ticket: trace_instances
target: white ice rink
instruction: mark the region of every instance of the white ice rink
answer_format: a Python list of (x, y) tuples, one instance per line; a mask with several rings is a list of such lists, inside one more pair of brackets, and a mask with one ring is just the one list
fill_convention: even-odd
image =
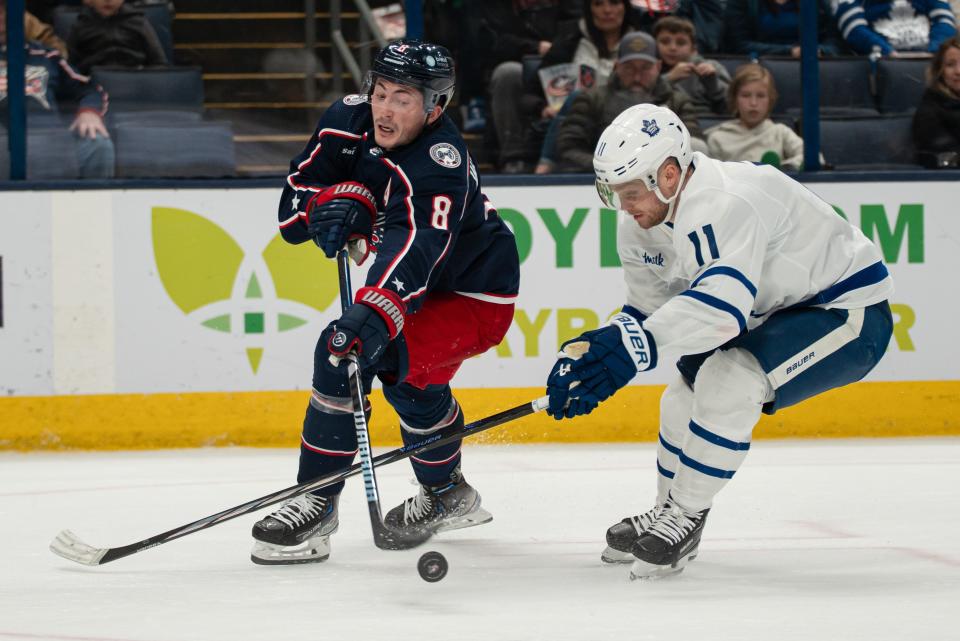
[[(467, 447), (464, 470), (494, 516), (492, 524), (443, 535), (414, 552), (384, 552), (373, 547), (360, 479), (349, 483), (341, 502), (341, 526), (328, 563), (266, 568), (249, 562), (251, 515), (99, 567), (82, 567), (53, 555), (46, 547), (59, 530), (69, 528), (92, 546), (123, 546), (292, 484), (297, 458), (296, 450), (219, 449), (138, 453), (0, 454), (0, 640), (126, 641), (527, 640), (805, 640), (959, 640), (960, 624), (960, 439), (756, 442), (743, 468), (720, 496), (707, 524), (699, 558), (681, 575), (656, 582), (629, 582), (627, 567), (600, 567), (605, 528), (627, 514), (649, 508), (654, 496), (653, 445)], [(379, 471), (385, 510), (414, 492), (410, 467), (403, 461)], [(414, 566), (420, 554), (430, 549), (442, 552), (451, 563), (448, 577), (435, 585), (421, 581)]]

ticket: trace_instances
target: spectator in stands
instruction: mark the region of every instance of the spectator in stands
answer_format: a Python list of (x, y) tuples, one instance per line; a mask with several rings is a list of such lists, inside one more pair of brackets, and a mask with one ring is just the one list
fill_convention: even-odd
[(25, 4), (26, 10), (36, 17), (42, 22), (49, 24), (53, 24), (53, 12), (56, 7), (64, 3), (64, 0), (26, 0)]
[(693, 103), (685, 92), (672, 86), (661, 73), (661, 62), (658, 57), (654, 38), (645, 32), (633, 32), (624, 36), (620, 44), (618, 57), (613, 74), (605, 84), (580, 93), (575, 97), (565, 120), (560, 124), (557, 139), (557, 170), (565, 172), (592, 172), (593, 151), (601, 133), (624, 109), (637, 104), (650, 103), (668, 107), (678, 115), (687, 127), (692, 138), (700, 138), (700, 130)]
[[(583, 18), (559, 31), (550, 48), (543, 56), (540, 66), (541, 70), (565, 63), (571, 63), (579, 70), (583, 88), (604, 85), (612, 72), (615, 61), (615, 52), (622, 36), (632, 29), (628, 20), (631, 10), (627, 0), (583, 0)], [(503, 168), (506, 173), (521, 173), (529, 170), (540, 152), (550, 123), (560, 113), (561, 108), (546, 101), (539, 74), (535, 74), (526, 82), (521, 100), (522, 113), (532, 125), (526, 127), (524, 144), (519, 158), (513, 159)], [(569, 107), (569, 100), (563, 105)]]
[[(799, 0), (727, 0), (725, 15), (727, 50), (734, 53), (745, 54), (755, 58), (761, 56), (791, 56), (797, 59), (800, 55)], [(842, 52), (842, 43), (836, 28), (831, 0), (810, 0), (818, 2), (818, 31), (819, 53), (826, 56), (837, 55)]]
[(579, 16), (581, 0), (498, 0), (487, 3), (487, 14), (481, 30), (482, 37), (488, 40), (494, 67), (489, 86), (492, 119), (499, 145), (500, 167), (522, 169), (523, 143), (525, 125), (518, 98), (523, 90), (523, 67), (521, 61), (527, 55), (544, 56), (551, 48), (560, 26), (574, 24)]
[(712, 60), (706, 60), (698, 54), (695, 45), (695, 31), (693, 23), (686, 19), (675, 16), (666, 16), (658, 21), (654, 27), (653, 32), (662, 66), (661, 72), (674, 86), (683, 89), (690, 97), (698, 114), (727, 114), (726, 93), (730, 80), (729, 72), (719, 63)]
[(728, 90), (728, 99), (734, 119), (720, 124), (707, 130), (706, 135), (709, 156), (720, 160), (747, 161), (769, 164), (785, 169), (799, 170), (803, 161), (803, 140), (792, 129), (781, 123), (775, 123), (769, 118), (778, 97), (772, 74), (758, 63), (749, 63), (738, 68)]
[(957, 34), (955, 14), (946, 0), (840, 0), (836, 10), (836, 16), (839, 29), (849, 45), (858, 54), (870, 54), (877, 48), (884, 56), (896, 56), (899, 51), (915, 51), (936, 52), (943, 42)]
[(24, 24), (25, 40), (29, 42), (38, 42), (48, 48), (57, 50), (65, 60), (68, 56), (68, 52), (66, 44), (55, 34), (51, 25), (43, 22), (33, 15), (27, 10), (24, 17)]
[(654, 26), (661, 18), (671, 15), (688, 19), (695, 25), (697, 50), (701, 52), (715, 52), (720, 50), (722, 44), (723, 24), (723, 0), (630, 0), (635, 10), (630, 24), (634, 27), (652, 34)]
[[(107, 106), (107, 96), (101, 87), (92, 84), (88, 78), (77, 73), (55, 49), (48, 48), (36, 42), (28, 42), (26, 64), (26, 95), (31, 126), (57, 120), (59, 102), (71, 102), (77, 105), (75, 116), (69, 128), (75, 135), (77, 141), (76, 150), (81, 178), (108, 178), (114, 175), (114, 148), (103, 121)], [(6, 0), (0, 0), (0, 57), (6, 67)], [(6, 83), (0, 86), (0, 109), (6, 110)]]
[(84, 0), (85, 6), (79, 15), (68, 37), (68, 45), (72, 62), (82, 73), (89, 73), (91, 68), (98, 65), (134, 67), (164, 65), (169, 63), (154, 29), (143, 13), (124, 4), (124, 0)]
[(935, 54), (927, 71), (927, 88), (915, 113), (913, 124), (914, 145), (921, 163), (930, 167), (958, 166), (960, 158), (960, 37), (955, 36), (942, 43)]

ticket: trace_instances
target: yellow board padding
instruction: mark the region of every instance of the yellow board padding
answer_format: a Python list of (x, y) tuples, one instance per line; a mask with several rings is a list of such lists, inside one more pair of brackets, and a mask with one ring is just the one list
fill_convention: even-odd
[[(220, 446), (297, 447), (308, 396), (307, 392), (250, 392), (131, 395), (97, 395), (0, 398), (0, 450), (120, 450)], [(861, 383), (834, 390), (762, 419), (754, 438), (890, 437), (960, 435), (960, 381)], [(587, 417), (559, 422), (542, 413), (518, 420), (471, 438), (469, 443), (608, 442), (653, 441), (657, 436), (660, 386), (627, 387)], [(544, 393), (542, 388), (513, 388), (505, 389), (462, 389), (455, 391), (470, 422), (528, 401)], [(400, 441), (397, 417), (378, 390), (372, 396), (371, 440), (375, 446), (398, 446)]]

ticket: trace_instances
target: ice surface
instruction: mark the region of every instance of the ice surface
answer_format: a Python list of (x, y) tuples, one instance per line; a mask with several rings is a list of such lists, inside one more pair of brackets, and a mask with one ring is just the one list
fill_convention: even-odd
[[(699, 557), (682, 575), (656, 582), (629, 582), (629, 566), (600, 567), (605, 528), (625, 515), (650, 508), (654, 495), (654, 451), (651, 444), (466, 447), (464, 471), (494, 516), (492, 524), (445, 534), (415, 551), (385, 552), (373, 547), (361, 481), (353, 479), (341, 500), (341, 523), (328, 563), (266, 568), (249, 562), (252, 514), (97, 568), (77, 565), (53, 555), (46, 546), (65, 527), (96, 547), (125, 545), (293, 484), (297, 450), (220, 449), (125, 453), (0, 454), (0, 639), (86, 641), (462, 640), (635, 640), (955, 640), (960, 639), (960, 440), (759, 441), (711, 511)], [(409, 465), (405, 461), (379, 470), (384, 511), (414, 492)], [(431, 548), (445, 554), (451, 568), (445, 580), (431, 585), (418, 578), (416, 560)]]

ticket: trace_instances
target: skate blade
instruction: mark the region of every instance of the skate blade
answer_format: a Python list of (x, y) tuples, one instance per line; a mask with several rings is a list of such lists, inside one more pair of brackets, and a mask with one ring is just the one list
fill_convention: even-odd
[(444, 521), (432, 530), (436, 533), (450, 531), (484, 524), (492, 521), (494, 516), (481, 507), (470, 513)]
[(250, 556), (252, 562), (259, 565), (279, 565), (313, 563), (323, 562), (329, 558), (330, 554), (329, 536), (310, 539), (299, 546), (282, 546), (255, 540), (253, 549)]
[(682, 558), (672, 565), (654, 565), (635, 558), (630, 573), (630, 581), (636, 581), (657, 580), (678, 574), (683, 571), (690, 562), (695, 559), (697, 554), (695, 549), (693, 552)]
[(601, 555), (601, 560), (604, 565), (616, 565), (632, 563), (638, 559), (631, 553), (618, 550), (610, 546), (607, 546)]

